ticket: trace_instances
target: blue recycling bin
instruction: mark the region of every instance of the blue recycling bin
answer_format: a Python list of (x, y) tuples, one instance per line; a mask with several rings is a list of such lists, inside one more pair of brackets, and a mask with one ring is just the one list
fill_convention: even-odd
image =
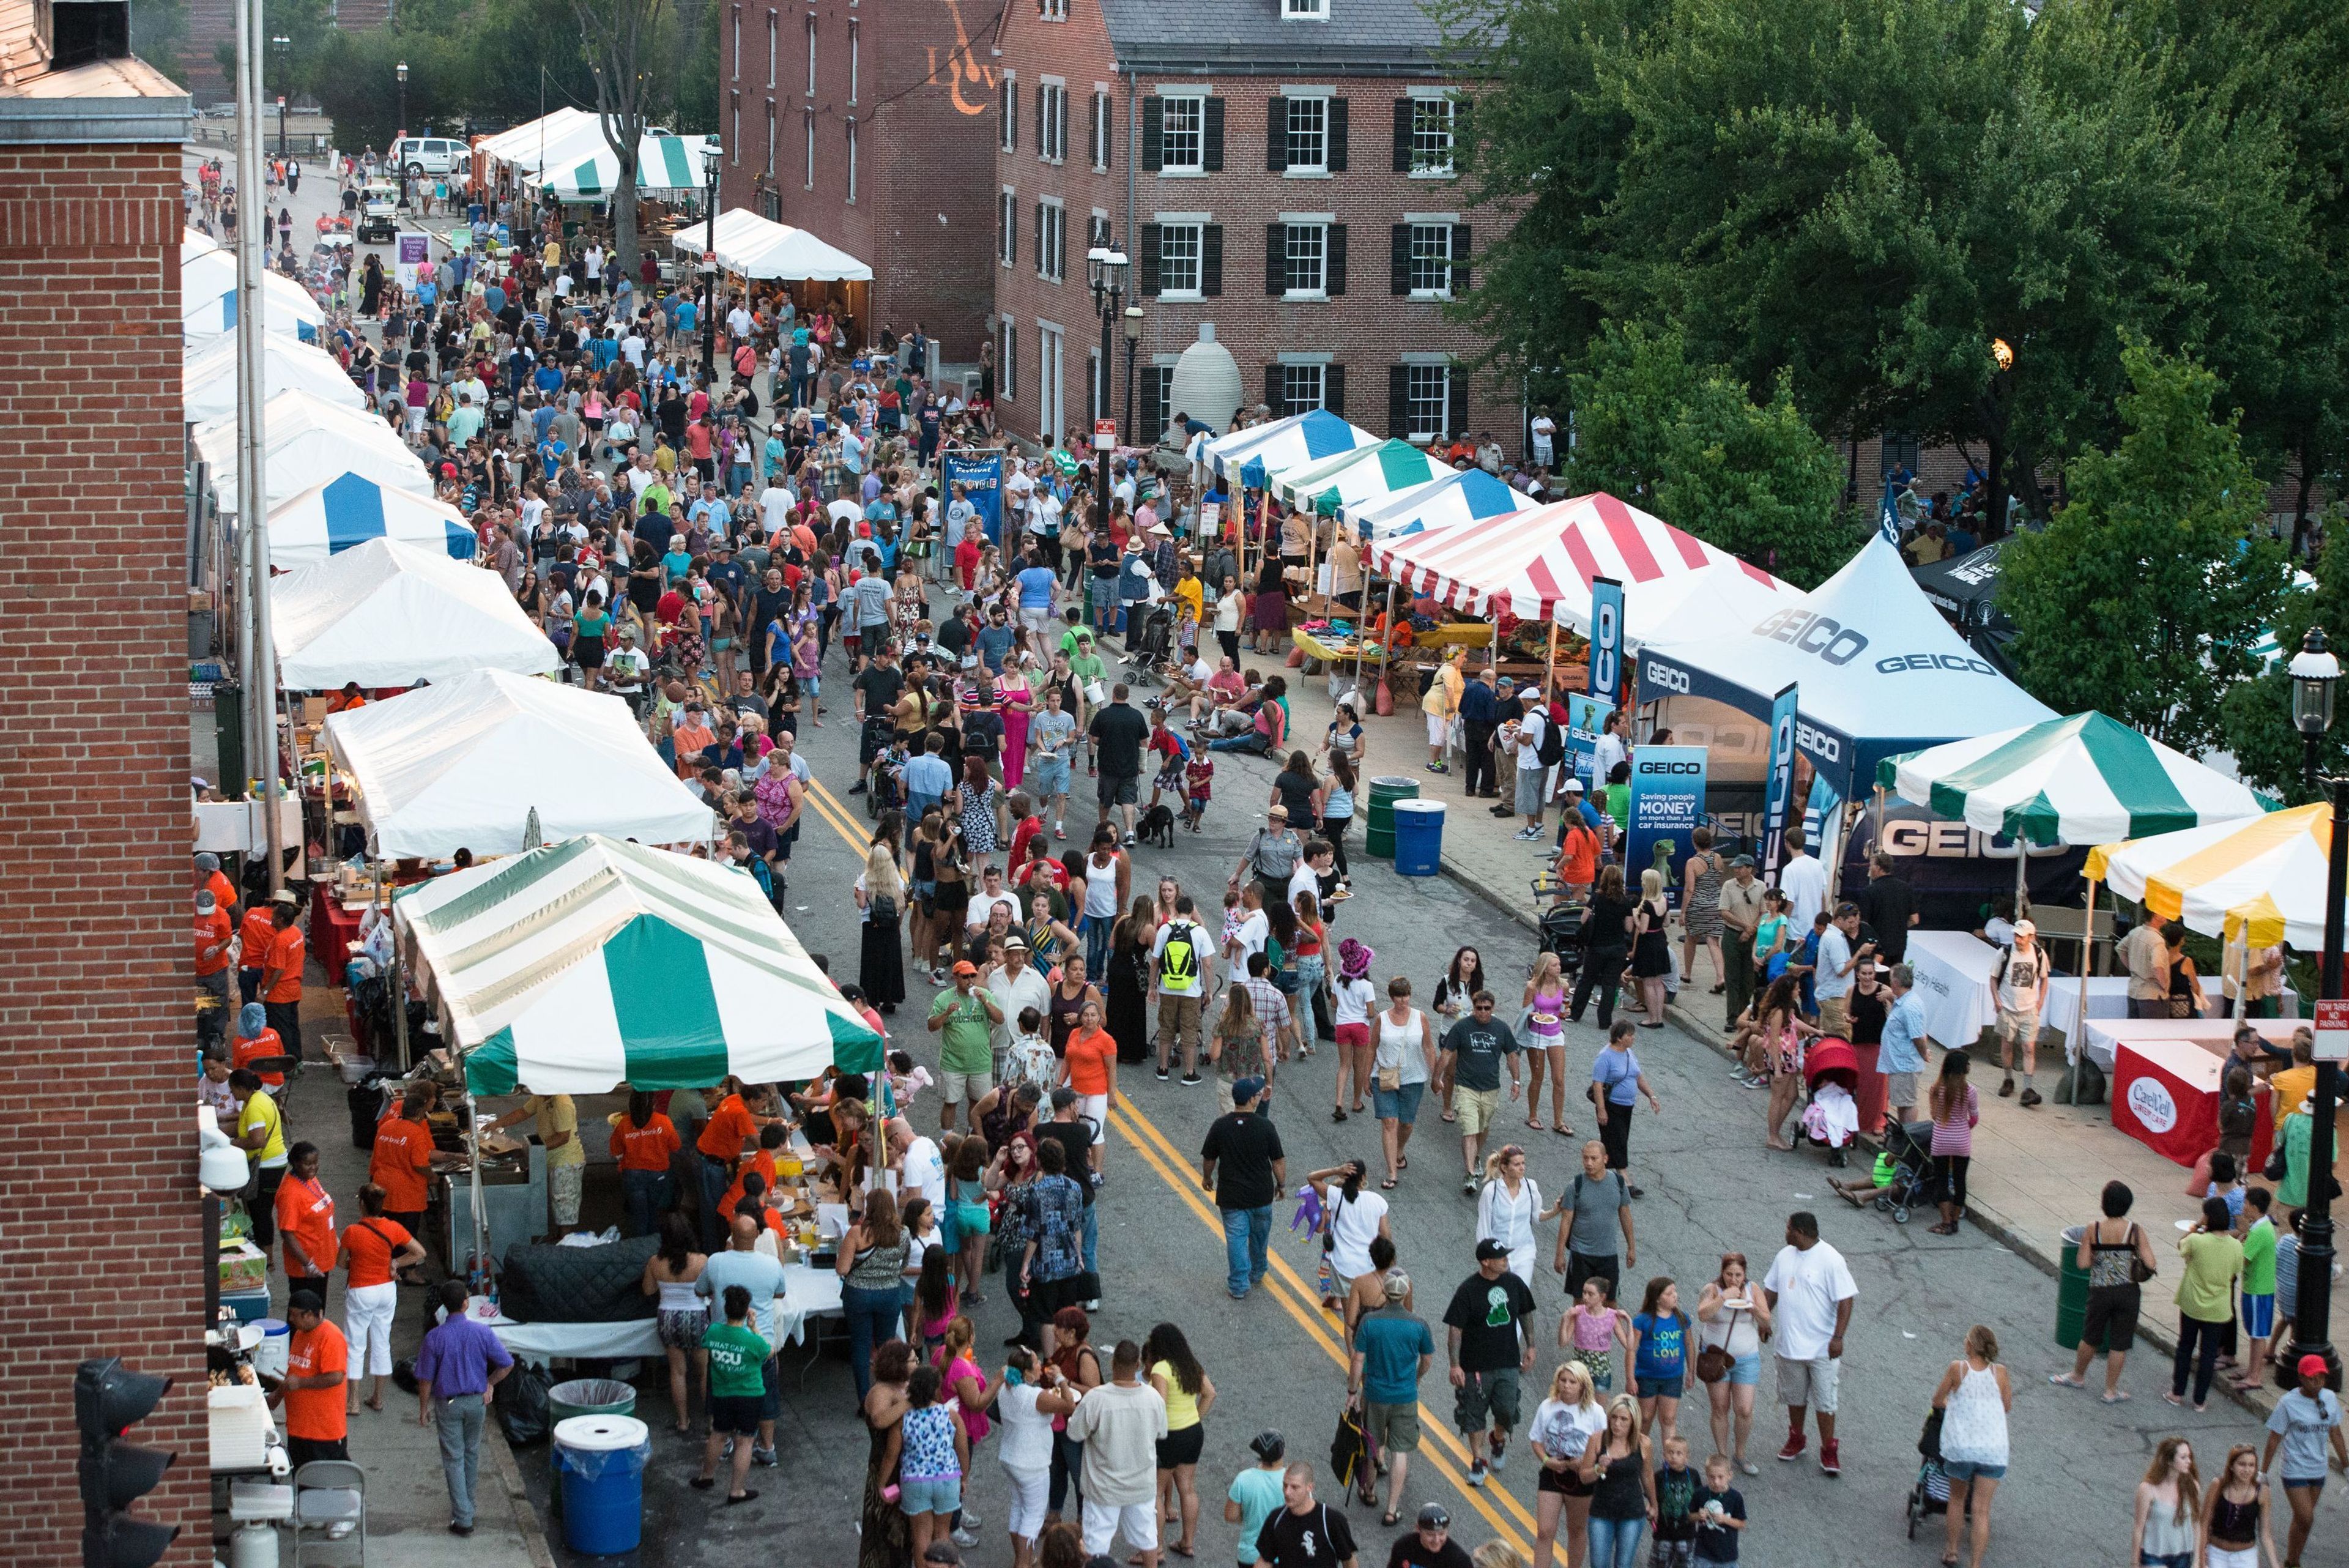
[(562, 1512), (564, 1541), (571, 1551), (585, 1555), (608, 1556), (635, 1551), (640, 1543), (643, 1520), (643, 1480), (651, 1450), (647, 1427), (642, 1420), (627, 1416), (599, 1414), (574, 1417), (557, 1423), (553, 1433), (557, 1473), (562, 1481)]
[(1415, 798), (1392, 802), (1395, 872), (1409, 877), (1432, 877), (1439, 874), (1445, 806), (1443, 801)]

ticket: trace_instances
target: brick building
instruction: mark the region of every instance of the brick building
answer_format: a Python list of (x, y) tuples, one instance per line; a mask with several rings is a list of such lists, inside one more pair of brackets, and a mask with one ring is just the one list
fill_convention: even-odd
[[(1085, 275), (1088, 247), (1111, 239), (1133, 259), (1131, 284), (1145, 314), (1133, 373), (1137, 423), (1149, 437), (1164, 430), (1173, 364), (1207, 322), (1238, 362), (1248, 398), (1280, 414), (1324, 406), (1378, 433), (1419, 439), (1491, 429), (1513, 450), (1520, 422), (1516, 396), (1466, 369), (1481, 347), (1474, 332), (1444, 317), (1444, 303), (1467, 285), (1477, 223), (1453, 167), (1456, 107), (1438, 60), (1439, 33), (1413, 0), (1233, 0), (1174, 7), (1135, 0), (1042, 0), (1007, 10), (994, 107), (995, 341), (1005, 419), (1017, 432), (1050, 441), (1086, 431), (1098, 400), (1101, 327)], [(1118, 362), (1110, 373), (1111, 412), (1123, 421), (1127, 368)]]
[[(182, 91), (128, 55), (125, 5), (0, 0), (0, 472), (14, 481), (15, 504), (0, 509), (0, 619), (10, 628), (0, 666), (0, 853), (11, 868), (10, 896), (0, 908), (0, 1024), (10, 1042), (0, 1090), (24, 1127), (44, 1129), (0, 1153), (0, 1248), (18, 1261), (0, 1365), (11, 1407), (11, 1502), (0, 1518), (0, 1563), (57, 1564), (80, 1560), (72, 1376), (78, 1360), (113, 1355), (178, 1383), (135, 1438), (181, 1457), (139, 1511), (185, 1527), (167, 1563), (210, 1563), (202, 1332), (203, 1246), (190, 1081), (189, 828), (180, 380), (180, 152), (190, 109)], [(59, 472), (76, 498), (73, 548), (59, 552), (27, 482)], [(102, 735), (112, 758), (101, 800), (60, 750), (61, 737)], [(57, 625), (58, 602), (88, 607), (83, 627)]]
[(988, 262), (994, 64), (988, 49), (998, 13), (953, 0), (929, 0), (865, 16), (855, 0), (814, 0), (786, 6), (758, 0), (722, 0), (720, 52), (723, 140), (729, 151), (719, 183), (722, 202), (802, 228), (867, 263), (874, 270), (871, 331), (890, 324), (903, 334), (918, 319), (950, 360), (974, 360), (985, 334), (992, 282)]

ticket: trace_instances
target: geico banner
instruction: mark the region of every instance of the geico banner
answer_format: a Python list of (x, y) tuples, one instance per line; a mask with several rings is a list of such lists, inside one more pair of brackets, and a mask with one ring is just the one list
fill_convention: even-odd
[(1661, 873), (1670, 897), (1677, 902), (1682, 869), (1692, 849), (1692, 835), (1705, 820), (1707, 752), (1695, 746), (1641, 746), (1632, 755), (1629, 803), (1629, 821), (1623, 861), (1629, 893), (1637, 898), (1641, 872), (1652, 867)]
[(2015, 855), (2028, 851), (2026, 883), (2033, 903), (2078, 909), (2084, 903), (2085, 847), (2035, 846), (1975, 830), (1962, 821), (1938, 816), (1926, 807), (1888, 795), (1879, 831), (1875, 799), (1864, 796), (1862, 813), (1846, 840), (1840, 887), (1847, 893), (1867, 885), (1869, 851), (1880, 846), (1893, 860), (1894, 873), (1906, 880), (1915, 891), (1923, 928), (1970, 929), (1979, 927), (1983, 905), (2015, 892)]

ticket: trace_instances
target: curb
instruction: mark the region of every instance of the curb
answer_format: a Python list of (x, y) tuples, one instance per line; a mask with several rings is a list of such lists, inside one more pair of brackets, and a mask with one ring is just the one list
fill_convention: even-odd
[(555, 1561), (537, 1512), (527, 1496), (513, 1454), (502, 1428), (493, 1416), (486, 1424), (485, 1440), (492, 1449), (492, 1459), (498, 1480), (506, 1496), (518, 1531), (533, 1568), (556, 1568)]

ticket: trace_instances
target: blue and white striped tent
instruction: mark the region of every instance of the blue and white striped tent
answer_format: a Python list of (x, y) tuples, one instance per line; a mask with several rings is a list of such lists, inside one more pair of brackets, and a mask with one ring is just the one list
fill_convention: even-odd
[(1330, 412), (1317, 409), (1206, 441), (1194, 457), (1220, 475), (1236, 476), (1251, 488), (1262, 488), (1272, 473), (1378, 443), (1380, 439)]
[(1533, 508), (1538, 503), (1478, 467), (1451, 472), (1363, 506), (1346, 506), (1340, 510), (1347, 520), (1355, 525), (1365, 540), (1395, 538)]
[(353, 472), (293, 495), (270, 512), (269, 521), (271, 565), (283, 571), (315, 564), (378, 537), (442, 551), (451, 559), (471, 559), (477, 554), (478, 538), (458, 511), (428, 494), (390, 489)]

